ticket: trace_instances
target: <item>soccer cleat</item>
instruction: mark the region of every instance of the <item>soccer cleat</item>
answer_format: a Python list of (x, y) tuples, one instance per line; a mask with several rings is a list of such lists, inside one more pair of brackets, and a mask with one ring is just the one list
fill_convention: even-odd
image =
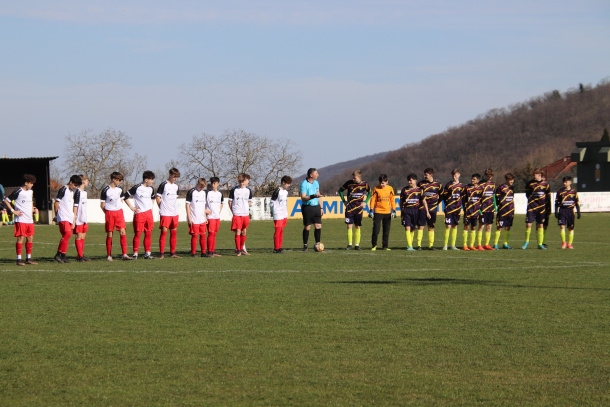
[(154, 257), (150, 254), (145, 254), (144, 257), (144, 259), (154, 259)]
[(164, 259), (164, 255), (165, 254), (161, 253), (158, 258), (160, 259)]
[(124, 254), (121, 259), (124, 261), (130, 261), (134, 259), (126, 254)]
[(478, 250), (475, 246), (471, 246), (470, 248), (469, 246), (469, 250), (473, 251), (477, 251)]
[(451, 246), (450, 249), (453, 250), (458, 250), (460, 249), (455, 246)]
[(521, 249), (525, 250), (525, 248), (526, 250), (529, 244), (529, 242), (525, 242), (522, 246)]
[(512, 246), (511, 248), (508, 244), (504, 244), (502, 248), (505, 249), (512, 250)]
[(545, 249), (549, 248), (547, 247), (549, 246), (545, 243), (543, 243), (542, 246), (544, 246)]
[(250, 255), (244, 248), (241, 252), (242, 255), (246, 255), (248, 256)]
[(569, 249), (573, 249), (575, 248), (571, 245), (573, 244), (568, 244), (567, 247)]
[(499, 250), (499, 249), (498, 245), (494, 245), (493, 248), (495, 250)]
[(428, 249), (428, 250), (433, 251), (439, 250), (435, 247), (433, 245), (432, 247), (431, 245)]
[(358, 245), (357, 244), (354, 248), (354, 250), (358, 250), (356, 251), (360, 250), (360, 246)]
[(412, 247), (410, 246), (405, 250), (410, 251), (417, 251)]
[(486, 245), (482, 247), (484, 248), (482, 249), (487, 250), (497, 250), (489, 245)]
[(218, 254), (215, 252), (212, 253), (213, 257), (222, 257), (222, 255)]
[(181, 256), (180, 256), (175, 253), (170, 253), (170, 258), (181, 258)]
[(107, 261), (113, 261), (113, 260), (112, 256), (108, 256), (107, 259)]
[(242, 255), (242, 251), (237, 251), (236, 254), (237, 258), (238, 257)]
[(383, 248), (382, 249), (382, 250), (391, 251), (391, 249), (387, 247)]
[(415, 249), (418, 251), (422, 251), (423, 250), (421, 246), (419, 246)]
[(286, 253), (285, 250), (284, 250), (280, 248), (281, 249), (276, 249), (275, 248), (274, 253), (282, 254)]
[(58, 262), (59, 263), (64, 263), (64, 261), (62, 257), (60, 252), (56, 252), (58, 253), (54, 256), (54, 260)]
[(377, 249), (376, 245), (375, 247), (373, 247), (372, 246), (371, 251), (376, 251)]
[(561, 249), (565, 249), (567, 248), (567, 244), (566, 242), (562, 242)]
[(25, 264), (30, 265), (37, 265), (38, 263), (30, 259), (26, 259)]
[(25, 266), (25, 262), (21, 259), (18, 259), (16, 263), (17, 266)]
[(542, 250), (546, 250), (547, 248), (543, 245), (538, 245), (538, 249)]
[(194, 257), (192, 258), (196, 257), (196, 253), (192, 253), (191, 252), (190, 257)]
[(467, 251), (471, 250), (470, 249), (467, 245), (464, 245), (462, 249), (462, 250)]
[(476, 249), (477, 250), (482, 251), (486, 250), (482, 245), (478, 245)]
[(304, 252), (308, 251), (308, 246), (306, 245), (304, 245), (301, 251)]
[(346, 250), (352, 250), (352, 245), (348, 245), (346, 248)]
[(70, 263), (70, 260), (67, 259), (65, 253), (62, 253), (61, 256), (64, 264), (65, 263)]
[(443, 251), (447, 251), (448, 250), (448, 246), (446, 245), (445, 244), (442, 248)]
[(204, 258), (209, 258), (213, 257), (212, 253), (201, 253), (201, 257)]
[(137, 260), (138, 258), (138, 253), (134, 253), (132, 257), (133, 260)]
[(77, 262), (83, 262), (85, 261), (83, 257), (77, 257)]

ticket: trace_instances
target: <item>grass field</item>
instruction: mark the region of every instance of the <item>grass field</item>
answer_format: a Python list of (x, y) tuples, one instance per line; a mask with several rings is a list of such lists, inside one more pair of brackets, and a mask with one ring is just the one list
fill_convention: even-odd
[[(392, 223), (391, 252), (345, 251), (345, 227), (341, 220), (325, 220), (322, 237), (327, 249), (324, 253), (301, 252), (301, 222), (290, 221), (285, 232), (286, 255), (272, 254), (272, 222), (251, 222), (247, 244), (251, 256), (234, 257), (228, 223), (221, 224), (218, 247), (225, 256), (213, 259), (191, 258), (106, 263), (103, 226), (91, 225), (85, 253), (96, 260), (88, 263), (57, 264), (52, 261), (60, 237), (56, 226), (37, 226), (33, 255), (38, 266), (16, 267), (12, 228), (0, 227), (1, 301), (0, 328), (0, 405), (401, 405), (610, 405), (610, 261), (608, 239), (610, 214), (585, 214), (577, 224), (575, 250), (560, 250), (558, 226), (551, 224), (548, 237), (549, 250), (503, 250), (495, 252), (405, 252), (404, 231), (397, 220)], [(518, 217), (510, 241), (516, 248), (523, 240), (523, 217)], [(187, 253), (189, 242), (185, 225), (179, 227), (179, 251)], [(371, 221), (367, 218), (363, 227), (363, 248), (370, 248)], [(442, 241), (441, 222), (436, 241)], [(76, 255), (72, 244), (68, 256)]]

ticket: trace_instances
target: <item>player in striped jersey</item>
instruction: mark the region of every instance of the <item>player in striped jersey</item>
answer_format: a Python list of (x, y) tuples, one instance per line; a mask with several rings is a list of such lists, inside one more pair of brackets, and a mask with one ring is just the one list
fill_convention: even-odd
[(275, 189), (272, 195), (270, 203), (270, 208), (274, 223), (274, 253), (285, 253), (285, 251), (282, 247), (283, 243), (283, 230), (287, 223), (288, 211), (287, 205), (288, 191), (292, 183), (292, 178), (286, 175), (281, 178), (281, 186)]
[[(581, 216), (578, 195), (576, 191), (572, 187), (572, 177), (567, 176), (563, 178), (563, 183), (564, 187), (559, 190), (556, 194), (555, 207), (555, 216), (558, 220), (558, 224), (560, 227), (560, 232), (562, 240), (562, 249), (573, 249), (574, 228), (575, 224), (574, 219), (574, 208), (576, 208), (578, 220)], [(569, 239), (566, 244), (566, 226), (569, 231)]]
[(127, 254), (127, 247), (126, 226), (122, 206), (123, 200), (123, 191), (120, 185), (123, 180), (123, 175), (119, 172), (114, 171), (110, 176), (111, 180), (110, 184), (103, 188), (100, 197), (100, 205), (102, 210), (105, 214), (105, 230), (107, 234), (106, 240), (107, 256), (107, 261), (113, 261), (112, 254), (112, 242), (114, 229), (119, 231), (122, 254), (122, 260), (133, 260)]
[(503, 249), (513, 249), (509, 246), (508, 242), (510, 235), (510, 230), (513, 224), (514, 214), (514, 175), (508, 172), (505, 176), (505, 183), (497, 187), (495, 191), (495, 195), (497, 207), (496, 228), (493, 247), (497, 250), (502, 228), (505, 229)]
[(547, 249), (543, 245), (544, 235), (544, 231), (543, 227), (547, 209), (547, 203), (550, 199), (550, 188), (548, 183), (543, 180), (542, 170), (536, 167), (533, 171), (534, 179), (530, 181), (526, 184), (525, 193), (528, 201), (527, 205), (526, 222), (526, 237), (521, 249), (527, 249), (530, 238), (532, 224), (536, 221), (537, 231), (537, 240), (539, 249)]
[(434, 180), (434, 171), (431, 167), (424, 170), (424, 179), (418, 183), (418, 187), (422, 190), (422, 201), (420, 206), (422, 218), (420, 218), (417, 241), (419, 250), (421, 249), (421, 245), (424, 227), (427, 223), (428, 231), (428, 238), (429, 250), (435, 250), (434, 245), (434, 240), (435, 236), (434, 231), (434, 227), (436, 222), (438, 206), (442, 192), (442, 184), (439, 182)]
[(408, 186), (404, 187), (401, 191), (399, 200), (401, 212), (401, 221), (405, 229), (407, 244), (407, 251), (415, 251), (413, 244), (414, 232), (419, 226), (419, 220), (421, 216), (422, 194), (421, 188), (417, 186), (417, 175), (412, 173), (407, 176)]
[(177, 203), (179, 188), (176, 182), (180, 175), (180, 171), (174, 167), (169, 170), (169, 175), (168, 179), (160, 184), (157, 191), (156, 201), (159, 207), (160, 219), (160, 235), (159, 240), (160, 254), (159, 259), (163, 259), (165, 250), (167, 232), (170, 231), (170, 258), (177, 258), (182, 257), (176, 254), (177, 236), (177, 230), (179, 218)]
[(242, 172), (237, 178), (238, 186), (234, 187), (230, 192), (228, 200), (229, 207), (233, 214), (231, 229), (235, 234), (236, 256), (249, 255), (249, 254), (244, 248), (246, 238), (246, 234), (250, 219), (249, 214), (250, 207), (252, 203), (252, 193), (248, 186), (251, 176)]
[(492, 224), (494, 223), (494, 212), (496, 211), (495, 190), (495, 185), (492, 179), (494, 175), (493, 171), (490, 169), (486, 169), (484, 176), (485, 181), (479, 185), (482, 187), (480, 224), (477, 234), (478, 246), (481, 246), (483, 230), (485, 229), (485, 243), (482, 247), (486, 250), (496, 250), (490, 246)]
[(458, 169), (452, 169), (452, 180), (446, 184), (443, 190), (442, 198), (445, 204), (445, 221), (446, 227), (444, 237), (444, 242), (443, 251), (448, 249), (449, 240), (451, 237), (451, 250), (459, 250), (456, 246), (457, 234), (460, 215), (462, 208), (462, 196), (465, 189), (464, 185), (459, 182), (460, 174)]
[(211, 177), (210, 180), (211, 190), (208, 191), (206, 197), (206, 208), (210, 211), (207, 217), (208, 223), (207, 253), (211, 256), (216, 257), (221, 257), (221, 255), (216, 253), (215, 249), (216, 243), (216, 235), (219, 230), (220, 214), (222, 210), (224, 198), (222, 194), (218, 189), (219, 187), (219, 177)]
[[(464, 191), (463, 199), (464, 215), (464, 228), (463, 237), (464, 243), (463, 250), (484, 250), (483, 246), (475, 247), (476, 227), (477, 221), (480, 216), (480, 201), (482, 194), (482, 189), (479, 184), (481, 178), (480, 174), (476, 173), (472, 175), (471, 184), (467, 185)], [(468, 245), (468, 231), (471, 230), (471, 242), (469, 247)]]
[[(352, 243), (353, 237), (352, 230), (352, 226), (355, 226), (355, 249), (359, 251), (360, 247), (361, 233), (360, 229), (362, 223), (363, 211), (371, 196), (371, 189), (367, 182), (362, 181), (362, 175), (360, 170), (357, 170), (352, 173), (353, 179), (345, 182), (337, 192), (340, 196), (342, 201), (345, 206), (345, 222), (347, 226), (347, 250), (352, 249)], [(347, 191), (347, 199), (346, 199), (342, 191)]]
[(78, 175), (82, 179), (82, 183), (78, 189), (74, 192), (74, 214), (75, 218), (74, 227), (75, 243), (77, 254), (77, 262), (87, 262), (92, 260), (84, 255), (84, 242), (88, 228), (87, 217), (87, 192), (85, 189), (89, 183), (88, 177), (83, 174)]
[(81, 178), (77, 175), (72, 175), (70, 178), (69, 183), (61, 187), (58, 191), (54, 204), (54, 211), (56, 215), (56, 222), (59, 226), (59, 230), (62, 236), (58, 248), (58, 250), (54, 258), (58, 263), (69, 263), (70, 261), (66, 258), (66, 254), (69, 244), (69, 240), (72, 235), (73, 226), (75, 222), (74, 203), (74, 192), (79, 188), (82, 183)]
[(196, 186), (188, 191), (186, 197), (186, 205), (187, 223), (189, 227), (189, 233), (191, 236), (191, 257), (196, 257), (197, 241), (199, 236), (201, 252), (201, 257), (211, 257), (209, 252), (206, 252), (206, 247), (207, 215), (212, 212), (206, 208), (206, 191), (207, 181), (203, 178), (199, 178)]
[[(36, 177), (30, 173), (23, 176), (23, 186), (15, 190), (8, 196), (4, 197), (4, 202), (7, 209), (13, 213), (14, 217), (14, 235), (17, 239), (16, 245), (17, 265), (22, 267), (26, 264), (38, 264), (31, 259), (31, 255), (33, 244), (34, 228), (34, 224), (32, 216), (33, 210), (33, 186), (36, 181)], [(27, 257), (25, 263), (22, 259), (22, 251), (24, 241), (26, 245), (26, 253)]]
[[(143, 172), (142, 179), (142, 183), (135, 185), (125, 193), (125, 202), (134, 213), (133, 220), (134, 237), (133, 240), (133, 259), (137, 261), (142, 231), (144, 234), (144, 244), (145, 252), (144, 259), (154, 259), (151, 253), (152, 247), (152, 233), (154, 226), (153, 212), (152, 209), (156, 198), (155, 191), (153, 187), (155, 176), (154, 172), (148, 170)], [(134, 204), (131, 203), (130, 198), (134, 200)]]

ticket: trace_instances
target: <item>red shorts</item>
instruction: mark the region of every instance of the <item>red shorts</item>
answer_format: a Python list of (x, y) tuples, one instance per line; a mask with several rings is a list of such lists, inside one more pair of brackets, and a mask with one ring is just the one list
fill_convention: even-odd
[(72, 225), (70, 222), (66, 221), (63, 221), (59, 223), (59, 230), (62, 236), (66, 234), (68, 232), (70, 232), (71, 235)]
[(274, 221), (274, 227), (277, 228), (284, 228), (287, 224), (287, 218), (283, 218), (285, 219), (275, 220)]
[(215, 233), (219, 231), (220, 219), (208, 219), (208, 231), (212, 233)]
[(189, 234), (192, 235), (206, 235), (207, 225), (206, 223), (201, 223), (203, 224), (193, 224), (189, 225)]
[(154, 226), (154, 222), (152, 210), (147, 210), (149, 211), (135, 213), (133, 220), (133, 226), (134, 232), (141, 231), (152, 231)]
[(160, 228), (164, 228), (164, 227), (171, 230), (176, 229), (177, 229), (178, 225), (179, 216), (177, 215), (175, 216), (160, 216)]
[(231, 229), (232, 231), (239, 230), (243, 230), (247, 229), (250, 220), (249, 216), (233, 216), (232, 220)]
[(15, 222), (14, 225), (14, 237), (19, 237), (23, 236), (26, 237), (33, 236), (34, 234), (34, 223), (29, 223)]
[(114, 230), (114, 229), (118, 230), (125, 229), (126, 227), (122, 208), (116, 211), (105, 211), (105, 231), (110, 232)]
[(74, 228), (74, 232), (75, 234), (82, 233), (86, 233), (88, 230), (88, 225), (86, 222), (85, 224), (77, 225)]

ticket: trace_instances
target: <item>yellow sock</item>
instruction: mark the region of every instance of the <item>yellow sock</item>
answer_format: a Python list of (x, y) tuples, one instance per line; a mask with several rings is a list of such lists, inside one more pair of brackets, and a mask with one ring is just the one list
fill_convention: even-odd
[(457, 235), (458, 232), (457, 227), (455, 228), (451, 228), (451, 245), (454, 246), (456, 245)]
[(507, 245), (508, 245), (508, 241), (510, 236), (510, 230), (506, 230), (504, 234), (504, 244)]
[(8, 223), (9, 219), (8, 221), (8, 215), (7, 213), (3, 213), (2, 216), (2, 222), (4, 223)]
[(351, 228), (349, 229), (347, 229), (347, 241), (348, 245), (352, 245), (352, 240), (353, 232)]
[(562, 242), (563, 243), (567, 242), (566, 241), (566, 234), (565, 229), (561, 228), (563, 229), (560, 229), (560, 234)]
[(542, 245), (544, 238), (544, 229), (542, 228), (538, 228), (537, 231), (537, 241), (538, 245)]
[(410, 233), (411, 237), (411, 241), (413, 242), (415, 238), (415, 231), (412, 229)]
[(481, 230), (477, 231), (477, 245), (480, 246), (481, 246), (483, 234), (483, 232), (484, 231)]
[(476, 230), (472, 230), (471, 233), (471, 240), (470, 247), (473, 247), (475, 244), (476, 234)]
[(501, 229), (497, 229), (495, 232), (494, 241), (494, 245), (498, 245), (501, 233)]
[(39, 222), (39, 213), (35, 213), (37, 214), (34, 214), (34, 218), (35, 222)]
[(543, 227), (542, 242), (542, 244), (545, 244), (546, 242), (546, 237), (547, 233), (545, 232), (547, 232), (546, 228)]
[(464, 246), (468, 246), (468, 231), (469, 230), (465, 229), (463, 231), (463, 241)]
[(530, 239), (531, 232), (531, 228), (526, 228), (526, 233), (525, 242), (528, 243), (529, 243)]
[(433, 247), (435, 236), (435, 232), (433, 231), (428, 231), (429, 247)]
[(568, 244), (572, 245), (574, 238), (574, 230), (570, 230), (569, 233), (569, 237)]
[(417, 234), (417, 244), (419, 248), (423, 239), (423, 230), (418, 229)]
[(361, 232), (360, 228), (357, 228), (355, 231), (355, 245), (358, 246), (360, 245), (361, 237)]
[(485, 245), (489, 245), (491, 238), (491, 234), (492, 234), (491, 230), (489, 231), (485, 231)]
[(447, 228), (445, 229), (444, 238), (444, 246), (447, 246), (449, 242), (449, 238), (452, 231), (452, 228)]
[(413, 243), (413, 237), (410, 231), (408, 230), (406, 230), (406, 235), (407, 245), (408, 247), (412, 247)]

